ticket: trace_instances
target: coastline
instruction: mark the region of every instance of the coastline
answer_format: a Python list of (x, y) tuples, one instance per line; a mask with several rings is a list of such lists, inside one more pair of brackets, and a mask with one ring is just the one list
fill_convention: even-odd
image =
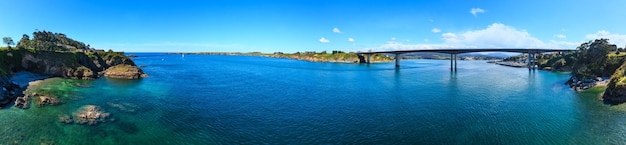
[[(183, 54), (202, 55), (227, 55), (250, 56), (258, 56), (276, 58), (284, 58), (296, 60), (300, 60), (312, 62), (333, 63), (364, 63), (366, 58), (364, 56), (351, 52), (347, 53), (340, 51), (335, 51), (332, 53), (328, 53), (324, 52), (308, 52), (302, 53), (298, 52), (291, 54), (284, 53), (278, 52), (271, 54), (264, 53), (258, 52), (166, 52), (163, 54), (178, 54), (185, 55)], [(378, 63), (391, 62), (395, 60), (388, 56), (379, 54), (375, 54), (370, 57), (371, 63)]]

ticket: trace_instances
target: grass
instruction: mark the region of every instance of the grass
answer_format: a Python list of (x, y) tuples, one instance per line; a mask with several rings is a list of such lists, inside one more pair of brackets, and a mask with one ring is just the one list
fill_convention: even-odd
[(618, 54), (614, 53), (616, 52), (611, 52), (607, 55), (610, 57), (619, 57), (626, 56), (626, 52), (621, 52)]

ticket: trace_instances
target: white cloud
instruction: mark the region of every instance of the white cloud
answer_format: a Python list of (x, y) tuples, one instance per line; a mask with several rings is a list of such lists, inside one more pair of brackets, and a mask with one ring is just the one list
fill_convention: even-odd
[(431, 32), (436, 33), (442, 32), (441, 31), (441, 30), (437, 28), (433, 28), (431, 31)]
[[(573, 49), (581, 43), (579, 42), (557, 41), (553, 40), (547, 41), (542, 41), (532, 36), (531, 34), (524, 30), (520, 30), (500, 23), (494, 23), (483, 29), (473, 30), (457, 33), (445, 33), (441, 34), (441, 39), (445, 42), (437, 44), (404, 44), (393, 41), (388, 42), (380, 46), (379, 49), (384, 50), (420, 49), (430, 49), (461, 48), (529, 48), (564, 49)], [(430, 42), (430, 39), (424, 39), (424, 42)]]
[(354, 42), (355, 40), (351, 37), (349, 37), (348, 40), (350, 42)]
[(591, 40), (596, 39), (605, 38), (609, 39), (609, 42), (615, 44), (619, 47), (626, 45), (626, 35), (618, 34), (613, 34), (608, 31), (604, 30), (600, 30), (594, 34), (588, 34), (587, 33), (586, 38)]
[(336, 26), (334, 29), (333, 27), (333, 32), (336, 33), (341, 33), (341, 32)]
[(322, 36), (319, 40), (319, 42), (324, 43), (328, 43), (331, 42), (327, 39), (323, 37)]
[(389, 40), (394, 41), (396, 40), (396, 37), (393, 37)]
[(558, 35), (554, 35), (554, 37), (564, 39), (566, 38), (566, 35), (560, 34), (556, 34)]
[(453, 33), (446, 33), (441, 35), (445, 43), (448, 44), (460, 46), (489, 47), (546, 47), (542, 41), (536, 38), (532, 37), (529, 33), (524, 30), (518, 30), (512, 27), (503, 24), (497, 23), (493, 23), (486, 28), (481, 30), (469, 31), (457, 34)]
[(477, 16), (477, 14), (481, 13), (485, 13), (486, 11), (486, 10), (479, 8), (472, 8), (470, 11), (471, 14), (475, 16)]

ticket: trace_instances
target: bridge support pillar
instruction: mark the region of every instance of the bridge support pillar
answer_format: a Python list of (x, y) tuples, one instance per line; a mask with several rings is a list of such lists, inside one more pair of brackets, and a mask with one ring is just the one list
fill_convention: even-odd
[(450, 54), (450, 70), (453, 71), (454, 70), (453, 63), (454, 54)]
[(458, 54), (454, 54), (454, 71), (456, 71), (456, 59), (457, 61), (456, 55)]
[(457, 69), (457, 54), (450, 54), (450, 70), (452, 71), (456, 71)]
[(400, 60), (399, 53), (395, 53), (395, 67), (400, 67)]
[(370, 58), (371, 56), (371, 54), (367, 54), (367, 64), (371, 64)]
[(535, 61), (536, 54), (534, 53), (528, 52), (527, 64), (529, 71), (534, 70), (535, 70), (536, 60)]

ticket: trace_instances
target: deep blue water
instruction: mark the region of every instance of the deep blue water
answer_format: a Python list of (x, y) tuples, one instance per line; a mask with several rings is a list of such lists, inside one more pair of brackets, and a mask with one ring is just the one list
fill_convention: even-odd
[[(458, 72), (449, 71), (449, 60), (402, 60), (400, 69), (396, 69), (393, 63), (359, 64), (317, 63), (303, 61), (249, 56), (182, 55), (150, 53), (136, 53), (135, 62), (150, 76), (144, 79), (131, 81), (102, 78), (94, 81), (57, 80), (55, 89), (60, 91), (64, 104), (57, 106), (33, 107), (27, 110), (12, 108), (0, 110), (0, 119), (5, 129), (0, 129), (1, 142), (37, 143), (49, 140), (60, 144), (397, 144), (626, 144), (626, 107), (604, 105), (598, 100), (597, 93), (576, 93), (563, 84), (570, 74), (541, 71), (529, 71), (525, 68), (514, 68), (490, 64), (483, 61), (458, 61)], [(56, 119), (59, 114), (68, 114), (87, 104), (97, 105), (110, 112), (115, 120), (93, 126), (59, 123)], [(113, 107), (110, 103), (125, 104), (135, 111), (127, 111)], [(71, 85), (60, 87), (59, 82), (70, 84), (81, 83), (82, 87)]]

